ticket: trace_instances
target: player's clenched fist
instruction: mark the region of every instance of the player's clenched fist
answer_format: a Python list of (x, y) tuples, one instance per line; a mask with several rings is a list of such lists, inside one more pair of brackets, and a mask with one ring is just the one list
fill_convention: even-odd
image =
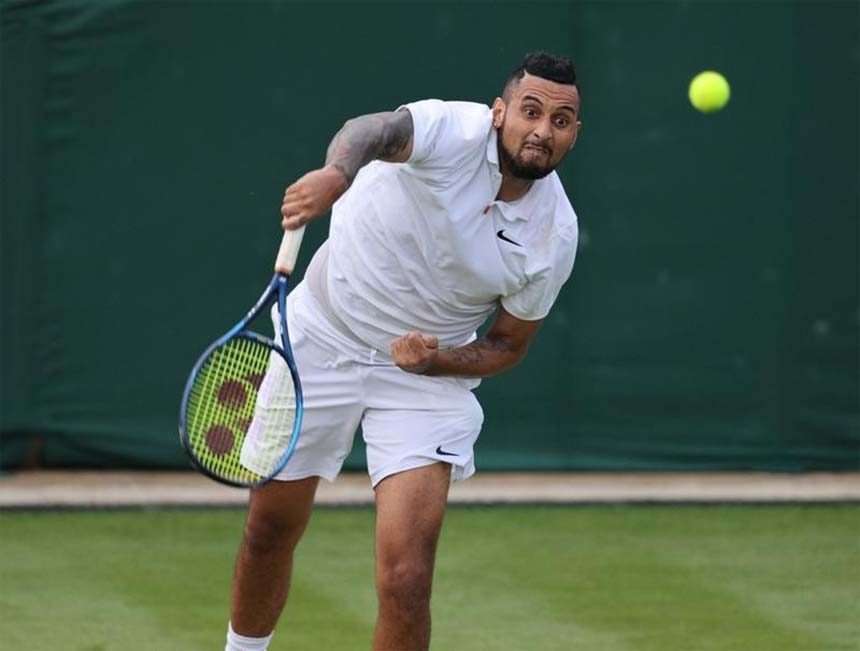
[(345, 192), (349, 185), (346, 176), (334, 166), (328, 165), (322, 168), (307, 173), (286, 189), (281, 207), (282, 225), (285, 229), (290, 230), (297, 228), (322, 215), (329, 211), (336, 200)]
[(421, 374), (428, 370), (439, 355), (438, 338), (424, 335), (418, 332), (411, 332), (394, 340), (391, 345), (391, 349), (393, 360), (397, 366), (408, 372)]

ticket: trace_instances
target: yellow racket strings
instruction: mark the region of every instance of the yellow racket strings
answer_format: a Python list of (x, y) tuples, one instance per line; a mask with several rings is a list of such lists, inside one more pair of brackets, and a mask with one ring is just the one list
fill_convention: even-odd
[[(293, 396), (292, 378), (283, 359), (264, 345), (254, 340), (240, 337), (232, 339), (212, 352), (202, 366), (191, 389), (187, 417), (188, 438), (195, 458), (210, 472), (227, 480), (242, 484), (254, 484), (275, 471), (290, 441), (295, 414), (295, 400), (272, 400), (272, 397)], [(261, 400), (262, 393), (269, 397)]]

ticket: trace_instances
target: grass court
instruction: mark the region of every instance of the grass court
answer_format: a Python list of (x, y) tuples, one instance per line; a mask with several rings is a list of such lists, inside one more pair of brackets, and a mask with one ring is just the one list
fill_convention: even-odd
[[(742, 506), (451, 507), (440, 543), (433, 602), (433, 648), (442, 651), (856, 651), (860, 643), (860, 509), (856, 506)], [(7, 648), (34, 651), (207, 651), (223, 649), (232, 566), (245, 515), (242, 510), (152, 510), (9, 512), (0, 515), (0, 636)], [(369, 650), (376, 605), (373, 587), (373, 510), (318, 508), (298, 552), (292, 594), (270, 651)]]

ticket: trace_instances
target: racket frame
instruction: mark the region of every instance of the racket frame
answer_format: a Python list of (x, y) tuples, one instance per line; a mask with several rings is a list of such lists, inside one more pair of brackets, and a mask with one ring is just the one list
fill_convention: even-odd
[[(283, 469), (294, 451), (300, 435), (303, 412), (303, 395), (299, 376), (290, 344), (286, 315), (286, 299), (289, 287), (289, 275), (277, 271), (265, 291), (244, 317), (223, 335), (210, 344), (197, 360), (185, 384), (180, 409), (179, 429), (181, 443), (195, 468), (207, 477), (226, 485), (243, 488), (255, 488), (268, 482)], [(194, 454), (187, 432), (187, 411), (193, 386), (201, 369), (213, 351), (235, 338), (245, 338), (263, 345), (279, 354), (287, 364), (294, 384), (296, 409), (292, 435), (288, 446), (274, 470), (268, 475), (254, 482), (247, 483), (230, 480), (209, 470)], [(271, 339), (246, 329), (273, 300), (277, 302), (280, 322), (281, 338), (281, 346)]]

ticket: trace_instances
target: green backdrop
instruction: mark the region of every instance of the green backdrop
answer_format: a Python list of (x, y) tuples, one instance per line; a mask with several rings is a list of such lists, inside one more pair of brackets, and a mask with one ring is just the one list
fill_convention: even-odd
[[(285, 185), (323, 160), (327, 142), (346, 118), (427, 97), (491, 102), (526, 51), (544, 49), (574, 57), (581, 80), (584, 125), (578, 146), (560, 171), (580, 219), (581, 244), (573, 276), (523, 365), (478, 389), (487, 416), (477, 460), (483, 469), (842, 469), (858, 467), (858, 141), (858, 3), (849, 2), (399, 2), (2, 2), (2, 232), (1, 450), (3, 466), (186, 467), (176, 431), (179, 396), (187, 371), (202, 348), (250, 305), (268, 276), (280, 236), (278, 208)], [(729, 108), (711, 117), (698, 114), (687, 104), (686, 86), (695, 72), (710, 68), (722, 71), (733, 85)], [(304, 265), (328, 229), (325, 219), (311, 225), (299, 264)], [(347, 465), (363, 466), (360, 439)]]

